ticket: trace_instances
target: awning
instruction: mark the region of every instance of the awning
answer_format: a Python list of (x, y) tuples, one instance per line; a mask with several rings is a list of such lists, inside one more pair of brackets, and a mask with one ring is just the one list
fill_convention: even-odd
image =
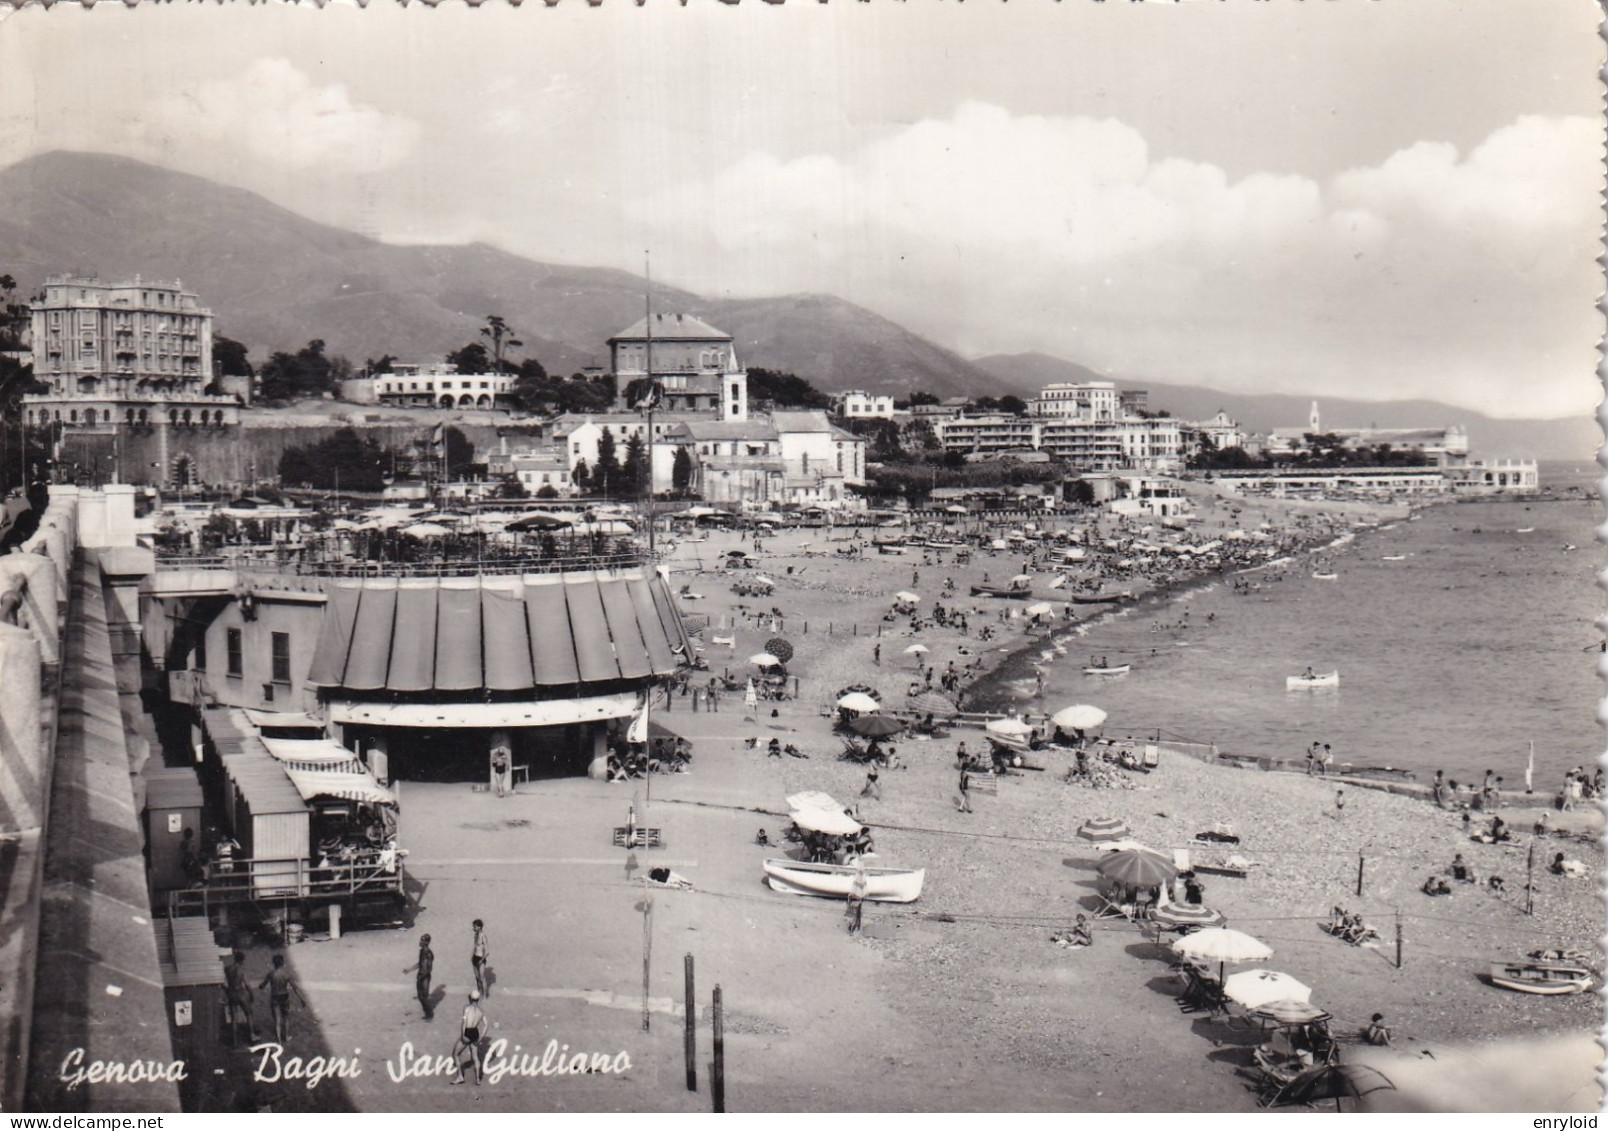
[(330, 772), (365, 773), (363, 764), (356, 754), (330, 739), (305, 740), (281, 739), (263, 737), (262, 742), (272, 756), (286, 765), (287, 769)]
[(307, 681), (314, 686), (360, 692), (435, 692), (520, 691), (673, 675), (690, 646), (665, 580), (654, 570), (640, 569), (620, 572), (602, 571), (480, 581), (473, 579), (383, 579), (333, 583)]
[(287, 769), (286, 773), (305, 802), (318, 797), (330, 797), (377, 805), (398, 806), (397, 797), (368, 774), (325, 772)]
[(245, 708), (244, 712), (248, 720), (255, 726), (261, 728), (273, 728), (314, 729), (322, 733), (324, 726), (322, 722), (302, 712), (278, 712)]
[(640, 710), (640, 697), (634, 691), (602, 696), (502, 703), (467, 702), (463, 703), (391, 704), (338, 700), (330, 702), (330, 718), (333, 723), (430, 729), (459, 728), (508, 728), (554, 726), (603, 721), (634, 716)]

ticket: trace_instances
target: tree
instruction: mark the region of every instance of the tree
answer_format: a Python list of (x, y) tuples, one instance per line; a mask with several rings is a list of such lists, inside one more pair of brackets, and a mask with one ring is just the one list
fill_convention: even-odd
[(449, 480), (462, 477), (469, 473), (473, 466), (475, 449), (473, 444), (460, 429), (454, 426), (448, 426), (444, 428), (442, 444), (446, 467), (446, 475)]
[(622, 481), (621, 494), (636, 498), (640, 498), (649, 486), (646, 481), (648, 477), (648, 462), (644, 442), (640, 435), (634, 434), (628, 438), (626, 446), (626, 457), (622, 466)]
[(478, 342), (471, 342), (460, 349), (446, 354), (446, 361), (455, 367), (456, 371), (463, 374), (486, 373), (492, 371), (492, 359), (485, 346)]
[(221, 376), (241, 377), (250, 378), (255, 376), (255, 372), (248, 359), (248, 350), (245, 345), (222, 334), (213, 333), (213, 358), (216, 369)]
[(591, 476), (592, 493), (608, 495), (612, 491), (618, 493), (621, 483), (621, 467), (617, 458), (615, 439), (609, 427), (605, 426), (598, 442), (597, 462)]
[(334, 489), (377, 492), (384, 488), (383, 470), (390, 466), (377, 441), (348, 427), (312, 444), (285, 448), (279, 461), (278, 474), (281, 483), (287, 485), (305, 484), (316, 489)]
[(492, 366), (491, 371), (499, 374), (505, 372), (503, 357), (506, 350), (523, 347), (523, 342), (514, 337), (514, 332), (503, 317), (496, 315), (486, 317), (486, 324), (480, 329), (480, 333), (492, 342)]
[(294, 355), (281, 352), (274, 353), (261, 369), (260, 378), (262, 397), (270, 401), (287, 401), (334, 391), (338, 381), (351, 375), (351, 365), (345, 358), (325, 356), (325, 341), (315, 338)]
[(365, 370), (368, 376), (393, 373), (393, 366), (396, 360), (394, 356), (388, 353), (377, 359), (367, 359), (365, 363)]
[(572, 471), (572, 479), (578, 493), (586, 494), (590, 492), (591, 476), (586, 459), (583, 458), (577, 461)]
[(779, 408), (825, 409), (830, 406), (830, 397), (819, 390), (807, 380), (790, 373), (755, 367), (748, 370), (748, 384), (750, 399), (755, 402), (768, 402)]
[(672, 489), (678, 493), (684, 493), (689, 490), (694, 474), (694, 464), (687, 447), (681, 446), (676, 448), (672, 464)]
[(1014, 395), (1008, 394), (998, 399), (998, 406), (1000, 411), (1021, 417), (1027, 413), (1027, 405), (1022, 399)]
[(937, 405), (941, 403), (940, 398), (933, 394), (923, 391), (913, 391), (909, 397), (908, 403), (910, 407), (929, 405)]
[(545, 500), (554, 499), (559, 497), (559, 493), (555, 487), (549, 483), (542, 486), (536, 493), (536, 498)]
[(500, 477), (498, 485), (493, 496), (500, 499), (522, 499), (528, 497), (528, 492), (516, 473), (509, 473)]

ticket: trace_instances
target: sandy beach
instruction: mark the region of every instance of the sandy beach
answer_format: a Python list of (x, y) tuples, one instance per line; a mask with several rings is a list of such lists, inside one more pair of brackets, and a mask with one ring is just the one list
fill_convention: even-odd
[[(863, 681), (898, 706), (916, 665), (902, 650), (919, 637), (932, 665), (993, 664), (1024, 644), (1019, 619), (988, 645), (954, 631), (881, 620), (893, 591), (930, 593), (1016, 572), (1021, 556), (977, 554), (964, 569), (909, 554), (840, 560), (821, 529), (765, 538), (758, 566), (778, 583), (770, 599), (738, 599), (729, 587), (744, 571), (703, 570), (740, 542), (734, 533), (681, 544), (670, 559), (673, 581), (703, 595), (683, 608), (713, 618), (702, 636), (711, 668), (751, 673), (744, 661), (776, 633), (742, 613), (779, 608), (801, 694), (745, 717), (741, 693), (726, 693), (714, 714), (679, 696), (655, 719), (694, 742), (693, 772), (610, 784), (584, 778), (530, 783), (506, 800), (459, 785), (404, 785), (403, 833), (418, 911), (411, 928), (293, 946), (290, 957), (319, 1023), (291, 1041), (342, 1056), (361, 1046), (365, 1073), (308, 1090), (297, 1083), (262, 1085), (279, 1110), (709, 1110), (710, 990), (724, 991), (727, 1106), (732, 1110), (950, 1110), (1253, 1111), (1246, 1072), (1261, 1033), (1244, 1022), (1180, 1013), (1165, 935), (1122, 919), (1098, 919), (1091, 949), (1063, 950), (1049, 936), (1096, 907), (1096, 853), (1075, 831), (1089, 817), (1119, 817), (1153, 849), (1189, 849), (1200, 863), (1223, 854), (1194, 834), (1232, 826), (1251, 865), (1245, 878), (1205, 874), (1205, 902), (1274, 949), (1265, 965), (1307, 983), (1353, 1059), (1375, 1064), (1402, 1087), (1369, 1102), (1400, 1109), (1597, 1111), (1598, 996), (1538, 997), (1488, 987), (1478, 977), (1491, 964), (1542, 947), (1595, 948), (1604, 916), (1595, 880), (1548, 875), (1544, 864), (1558, 851), (1602, 874), (1596, 809), (1551, 814), (1552, 832), (1538, 840), (1533, 915), (1524, 913), (1526, 854), (1538, 807), (1502, 811), (1520, 837), (1506, 846), (1472, 843), (1457, 817), (1416, 798), (1348, 786), (1343, 814), (1334, 805), (1334, 781), (1233, 769), (1164, 750), (1151, 774), (1118, 773), (1125, 788), (1094, 789), (1063, 781), (1070, 756), (1045, 750), (962, 813), (955, 807), (957, 742), (984, 747), (980, 729), (955, 727), (945, 739), (895, 741), (905, 768), (882, 772), (879, 797), (860, 797), (865, 769), (843, 760), (820, 708), (842, 686)], [(825, 789), (872, 826), (879, 863), (927, 869), (918, 903), (867, 905), (864, 933), (848, 935), (840, 903), (772, 892), (761, 883), (760, 827), (776, 842), (786, 823), (787, 794)], [(579, 1050), (627, 1054), (632, 1067), (620, 1074), (503, 1079), (454, 1088), (441, 1076), (391, 1078), (402, 1044), (444, 1055), (466, 985), (469, 919), (485, 918), (493, 947), (492, 1035), (531, 1052), (553, 1040)], [(405, 968), (423, 931), (433, 933), (442, 1003), (436, 1022), (422, 1021)], [(696, 956), (699, 1091), (686, 1090), (681, 1061), (683, 955)], [(1460, 884), (1449, 898), (1420, 894), (1425, 875), (1444, 871), (1459, 852), (1480, 878), (1502, 875), (1506, 891)], [(1320, 928), (1338, 903), (1378, 928), (1381, 943), (1353, 948)], [(664, 835), (665, 848), (628, 853), (607, 845), (629, 808)], [(1366, 1049), (1354, 1040), (1373, 1012), (1384, 1013), (1395, 1047)], [(642, 870), (662, 865), (689, 879), (692, 891), (644, 887)], [(648, 1030), (642, 1025), (645, 895), (651, 897)], [(808, 758), (766, 757), (770, 737), (797, 745)], [(1006, 605), (960, 596), (961, 609)]]

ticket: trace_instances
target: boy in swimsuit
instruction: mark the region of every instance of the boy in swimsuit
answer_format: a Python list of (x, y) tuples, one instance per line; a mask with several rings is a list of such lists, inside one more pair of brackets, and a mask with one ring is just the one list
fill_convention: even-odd
[(457, 1077), (449, 1082), (455, 1085), (464, 1083), (462, 1055), (466, 1050), (470, 1055), (470, 1063), (474, 1066), (477, 1086), (481, 1083), (482, 1073), (479, 1045), (488, 1028), (485, 1015), (479, 1004), (481, 996), (480, 991), (470, 991), (461, 1019), (459, 1037), (454, 1046), (452, 1057), (458, 1069)]
[(485, 977), (487, 964), (489, 957), (489, 947), (482, 920), (476, 918), (473, 922), (473, 939), (471, 959), (477, 991), (481, 997), (489, 997)]
[(258, 989), (270, 987), (270, 1011), (276, 1037), (280, 1044), (285, 1044), (287, 1037), (291, 994), (293, 991), (305, 1008), (307, 1003), (285, 969), (285, 958), (283, 954), (274, 954), (273, 967), (260, 983)]

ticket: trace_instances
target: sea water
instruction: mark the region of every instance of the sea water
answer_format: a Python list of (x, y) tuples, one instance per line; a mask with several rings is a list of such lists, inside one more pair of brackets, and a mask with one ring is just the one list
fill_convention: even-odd
[[(972, 700), (977, 705), (1053, 710), (1086, 702), (1107, 710), (1106, 735), (1147, 735), (1214, 743), (1224, 751), (1300, 760), (1312, 742), (1329, 743), (1336, 763), (1413, 769), (1426, 782), (1436, 768), (1465, 783), (1492, 768), (1508, 789), (1521, 789), (1532, 740), (1536, 791), (1555, 791), (1572, 765), (1592, 766), (1606, 747), (1599, 717), (1603, 597), (1594, 580), (1603, 555), (1594, 533), (1602, 515), (1592, 465), (1543, 468), (1543, 483), (1584, 488), (1583, 497), (1554, 502), (1516, 498), (1428, 506), (1415, 519), (1361, 531), (1342, 547), (1297, 556), (1276, 582), (1266, 572), (1219, 577), (1160, 601), (1082, 617), (1079, 626), (1055, 633), (1067, 652), (1047, 661), (1039, 646), (1010, 661)], [(1288, 691), (1284, 680), (1309, 670), (1340, 673), (1339, 688)], [(1094, 658), (1133, 665), (1126, 676), (1088, 676), (1080, 670)], [(1247, 596), (1232, 592), (1233, 577), (1262, 584)], [(1033, 696), (1034, 668), (1046, 678), (1042, 701)], [(1313, 579), (1321, 567), (1336, 580)]]

